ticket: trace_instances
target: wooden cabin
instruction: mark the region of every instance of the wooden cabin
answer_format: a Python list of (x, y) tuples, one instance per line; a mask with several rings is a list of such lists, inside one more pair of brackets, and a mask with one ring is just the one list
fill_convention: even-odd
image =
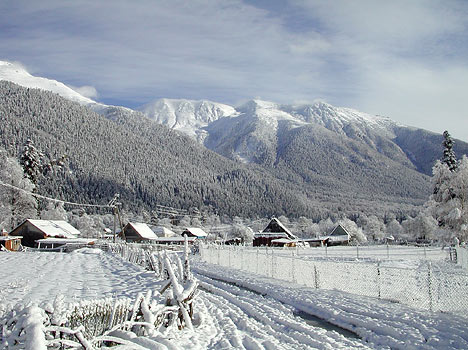
[(158, 237), (151, 229), (147, 224), (143, 223), (136, 223), (128, 222), (123, 229), (123, 235), (127, 242), (133, 242), (152, 241), (156, 240)]
[(44, 239), (49, 237), (60, 238), (73, 239), (80, 235), (80, 231), (79, 231), (67, 222), (62, 220), (38, 220), (28, 219), (10, 232), (10, 236), (22, 236), (21, 245), (29, 247), (37, 247), (36, 240)]
[(277, 218), (272, 218), (272, 219), (265, 229), (261, 232), (255, 234), (253, 241), (253, 246), (272, 246), (275, 240), (275, 246), (283, 246), (286, 244), (291, 244), (297, 241), (297, 237), (290, 232)]

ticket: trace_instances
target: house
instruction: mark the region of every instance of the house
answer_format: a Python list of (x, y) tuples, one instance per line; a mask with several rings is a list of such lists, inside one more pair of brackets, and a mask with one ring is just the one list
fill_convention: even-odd
[(151, 241), (156, 240), (158, 237), (151, 229), (147, 224), (143, 223), (134, 223), (130, 222), (123, 228), (123, 232), (126, 242), (132, 242)]
[(187, 235), (187, 237), (195, 237), (199, 239), (203, 239), (207, 237), (208, 236), (207, 233), (200, 228), (196, 228), (191, 227), (187, 228), (182, 232), (181, 236)]
[(171, 230), (167, 228), (162, 226), (157, 226), (159, 227), (154, 227), (153, 230), (158, 237), (174, 237), (176, 234)]
[(349, 244), (350, 236), (346, 229), (342, 226), (341, 225), (337, 225), (332, 231), (329, 235), (322, 238), (325, 243), (327, 246), (340, 245), (347, 245)]
[(4, 247), (6, 250), (13, 251), (17, 251), (20, 249), (21, 245), (21, 241), (22, 237), (20, 236), (16, 236), (14, 237), (6, 235), (1, 235), (0, 238), (0, 246)]
[(275, 244), (277, 246), (282, 246), (290, 244), (293, 242), (297, 241), (297, 237), (290, 232), (277, 218), (272, 218), (272, 219), (265, 229), (261, 232), (259, 232), (254, 235), (253, 246), (273, 246), (273, 240), (277, 240), (281, 239), (280, 241), (276, 241)]
[(37, 245), (36, 241), (40, 239), (44, 239), (49, 237), (73, 239), (80, 235), (80, 231), (79, 231), (67, 222), (62, 220), (38, 220), (28, 219), (10, 232), (10, 236), (21, 236), (22, 240), (21, 242), (23, 246), (32, 247), (36, 247)]

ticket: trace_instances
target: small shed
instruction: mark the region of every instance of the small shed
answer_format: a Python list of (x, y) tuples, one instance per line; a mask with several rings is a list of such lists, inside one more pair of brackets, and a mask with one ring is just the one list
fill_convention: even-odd
[(156, 240), (158, 237), (151, 229), (147, 224), (143, 223), (134, 223), (130, 222), (123, 228), (124, 236), (127, 242), (132, 242), (151, 241)]
[(347, 245), (349, 244), (350, 236), (348, 232), (344, 227), (339, 224), (338, 224), (327, 237), (323, 237), (324, 242), (329, 246), (338, 245)]
[[(285, 239), (289, 241), (297, 240), (297, 237), (290, 232), (277, 218), (272, 218), (272, 219), (265, 229), (261, 232), (259, 232), (254, 235), (253, 246), (273, 246), (272, 241), (274, 240)], [(284, 246), (284, 241), (278, 241), (275, 245)]]
[(44, 239), (49, 237), (73, 239), (80, 235), (80, 231), (79, 231), (67, 222), (62, 220), (38, 220), (28, 219), (10, 232), (10, 236), (22, 236), (22, 245), (29, 247), (36, 247), (36, 241), (40, 239)]
[(186, 228), (182, 233), (181, 236), (187, 235), (187, 237), (195, 237), (199, 239), (203, 239), (207, 237), (208, 236), (206, 232), (200, 228), (188, 227), (190, 228)]
[(0, 245), (4, 247), (6, 250), (13, 251), (17, 251), (20, 249), (21, 245), (21, 241), (22, 237), (20, 236), (14, 236), (16, 237), (2, 235), (1, 237), (0, 235)]

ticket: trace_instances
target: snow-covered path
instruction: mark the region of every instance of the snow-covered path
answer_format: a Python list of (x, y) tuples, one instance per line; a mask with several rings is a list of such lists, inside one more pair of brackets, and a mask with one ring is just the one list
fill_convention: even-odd
[(467, 318), (451, 314), (437, 313), (415, 309), (404, 305), (368, 297), (360, 296), (332, 290), (318, 290), (282, 281), (256, 275), (247, 275), (242, 271), (205, 263), (198, 262), (194, 270), (200, 274), (229, 282), (267, 296), (308, 314), (314, 315), (358, 334), (371, 348), (406, 349), (468, 349), (468, 339)]
[(207, 348), (217, 349), (222, 348), (251, 349), (368, 349), (364, 342), (356, 337), (349, 339), (333, 330), (326, 330), (320, 327), (308, 325), (305, 320), (295, 314), (295, 308), (284, 304), (272, 298), (264, 296), (224, 282), (216, 280), (197, 274), (203, 292), (200, 296), (200, 301), (211, 316), (210, 322), (214, 323), (213, 328), (217, 331)]
[[(335, 291), (316, 290), (256, 275), (247, 275), (241, 271), (204, 263), (196, 260), (193, 264), (193, 270), (200, 282), (200, 291), (195, 300), (195, 311), (200, 319), (196, 323), (195, 333), (185, 330), (149, 339), (143, 338), (132, 339), (133, 343), (146, 344), (144, 348), (181, 349), (309, 349), (468, 349), (467, 318), (453, 315), (420, 311), (401, 305), (372, 298), (362, 297)], [(26, 253), (0, 253), (0, 266), (8, 278), (0, 279), (0, 305), (30, 302), (40, 303), (53, 301), (57, 295), (63, 295), (70, 301), (107, 297), (134, 297), (140, 292), (160, 289), (160, 283), (153, 274), (110, 254), (97, 250), (85, 250), (68, 254), (36, 252)], [(301, 312), (314, 315), (358, 334), (360, 338), (345, 336), (334, 330), (315, 326), (297, 314)]]

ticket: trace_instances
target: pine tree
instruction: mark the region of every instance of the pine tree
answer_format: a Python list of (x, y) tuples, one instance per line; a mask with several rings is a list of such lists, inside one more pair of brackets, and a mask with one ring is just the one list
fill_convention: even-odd
[(37, 184), (38, 178), (42, 171), (42, 167), (41, 162), (42, 154), (37, 150), (32, 141), (32, 140), (28, 139), (24, 147), (23, 152), (20, 159), (20, 163), (23, 168), (26, 179), (27, 178), (35, 185)]
[(444, 131), (443, 136), (444, 136), (444, 140), (443, 144), (444, 148), (443, 157), (443, 162), (448, 166), (450, 171), (452, 171), (452, 172), (456, 170), (458, 166), (457, 160), (455, 154), (453, 150), (453, 146), (454, 142), (451, 137), (448, 131)]

